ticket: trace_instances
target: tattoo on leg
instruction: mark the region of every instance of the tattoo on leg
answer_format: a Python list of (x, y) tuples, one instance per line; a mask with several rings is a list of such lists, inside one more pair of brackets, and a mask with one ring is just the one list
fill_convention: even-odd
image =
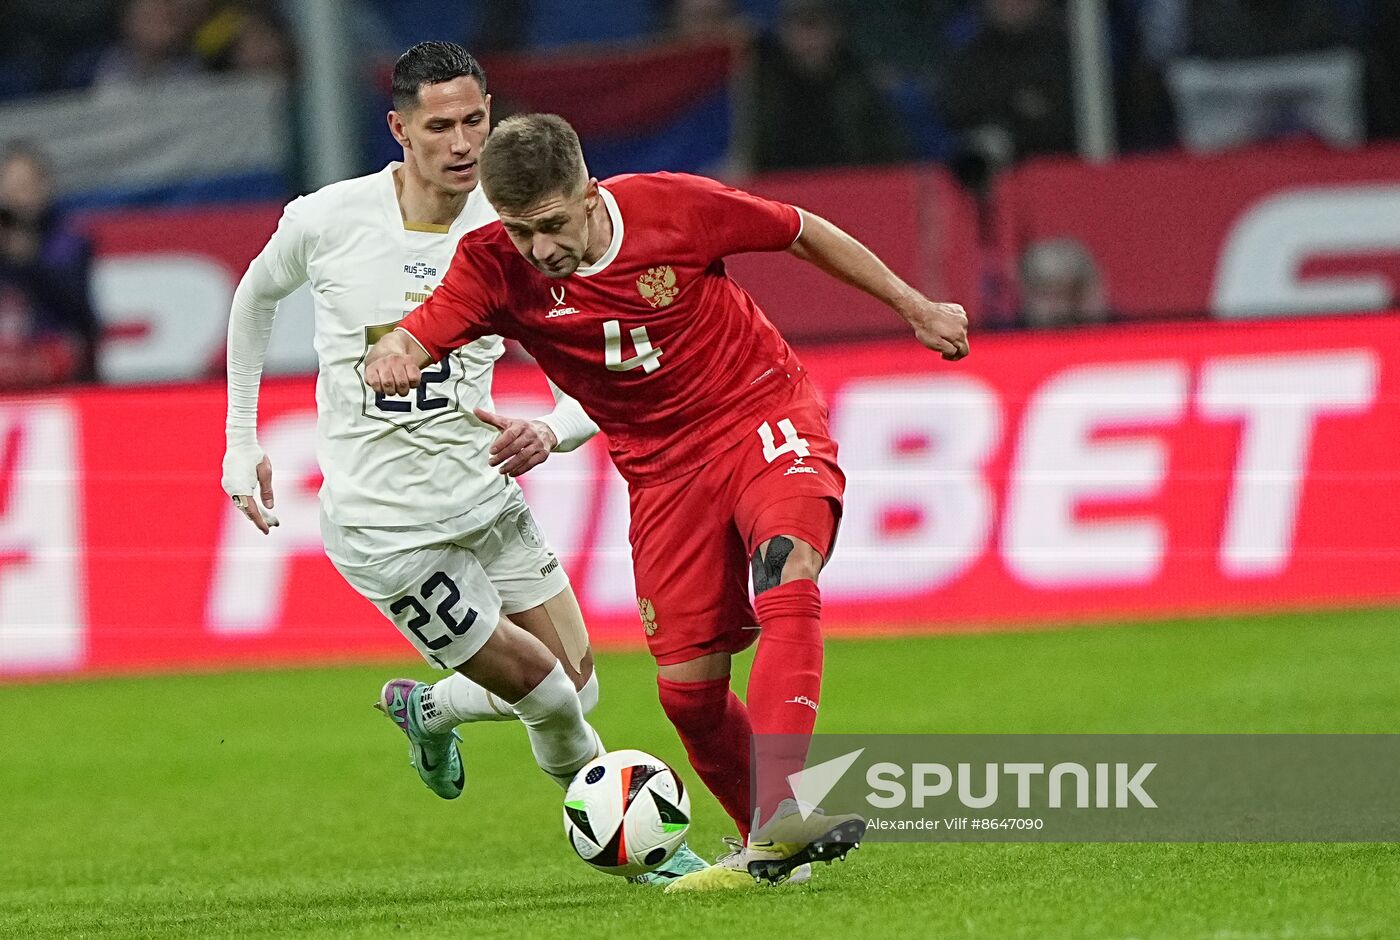
[(794, 547), (793, 541), (785, 536), (777, 536), (769, 540), (766, 557), (762, 547), (756, 550), (752, 558), (752, 576), (755, 595), (779, 586), (781, 582), (781, 575), (790, 554)]

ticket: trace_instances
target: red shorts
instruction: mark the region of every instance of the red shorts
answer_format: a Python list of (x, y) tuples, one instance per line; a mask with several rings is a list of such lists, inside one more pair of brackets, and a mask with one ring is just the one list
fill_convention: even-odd
[(835, 538), (846, 477), (837, 465), (837, 446), (829, 435), (827, 408), (808, 380), (801, 381), (787, 401), (774, 406), (765, 418), (756, 419), (751, 433), (698, 469), (657, 485), (630, 488), (630, 534), (639, 607), (650, 650), (659, 665), (683, 662), (711, 653), (741, 651), (755, 640), (758, 628), (749, 593), (750, 558), (760, 543), (779, 534), (801, 538), (828, 558)]

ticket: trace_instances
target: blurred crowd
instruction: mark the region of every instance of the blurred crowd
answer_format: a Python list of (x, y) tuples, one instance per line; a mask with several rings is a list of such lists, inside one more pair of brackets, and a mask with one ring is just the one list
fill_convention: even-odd
[[(642, 41), (729, 38), (752, 49), (752, 166), (759, 169), (880, 163), (916, 159), (944, 160), (962, 169), (968, 181), (1029, 155), (1073, 152), (1076, 144), (1066, 0), (592, 0), (433, 0), (343, 0), (383, 43), (462, 30), (468, 48), (485, 53)], [(1183, 145), (1212, 149), (1295, 135), (1310, 135), (1339, 145), (1400, 135), (1400, 0), (1107, 0), (1118, 145), (1128, 151)], [(52, 90), (106, 89), (204, 72), (292, 74), (298, 53), (280, 0), (0, 0), (0, 101)]]
[[(680, 38), (742, 37), (754, 48), (753, 166), (768, 169), (929, 159), (950, 161), (974, 186), (992, 172), (1027, 156), (1073, 152), (1076, 147), (1070, 39), (1065, 0), (675, 0), (608, 0), (580, 5), (588, 16), (564, 16), (565, 0), (483, 0), (469, 44), (491, 52), (578, 41), (610, 42), (661, 36)], [(1108, 0), (1110, 61), (1119, 149), (1131, 151), (1175, 146), (1211, 151), (1297, 135), (1348, 146), (1370, 139), (1400, 136), (1400, 0)]]
[(224, 72), (290, 74), (295, 64), (295, 44), (278, 4), (270, 0), (61, 0), (0, 0), (0, 100), (46, 92), (85, 89), (105, 91), (204, 72)]
[[(355, 10), (355, 28), (382, 57), (422, 38), (457, 38), (477, 53), (533, 53), (641, 42), (725, 41), (742, 50), (747, 69), (742, 165), (757, 171), (921, 161), (942, 161), (975, 193), (983, 192), (997, 172), (1033, 155), (1074, 154), (1078, 145), (1073, 82), (1075, 47), (1063, 0), (466, 0), (343, 0)], [(1171, 148), (1211, 152), (1269, 141), (1303, 139), (1343, 148), (1400, 135), (1400, 0), (1108, 0), (1107, 47), (1117, 148), (1127, 152)], [(99, 95), (167, 79), (206, 74), (294, 76), (300, 59), (290, 20), (291, 0), (0, 0), (0, 104), (44, 93), (87, 89)], [(0, 387), (90, 378), (97, 337), (86, 288), (89, 249), (55, 207), (46, 156), (31, 145), (11, 146), (0, 166)], [(1054, 239), (1028, 248), (1017, 271), (1023, 325), (1040, 327), (1101, 322), (1110, 318), (1094, 259), (1077, 243)]]
[(56, 210), (53, 200), (52, 176), (46, 156), (27, 144), (14, 144), (0, 154), (0, 389), (19, 390), (94, 378), (98, 328), (88, 291), (91, 251), (88, 241)]
[[(149, 83), (206, 73), (292, 75), (297, 59), (291, 31), (277, 3), (252, 0), (31, 0), (0, 0), (0, 99), (16, 100), (43, 93), (88, 90), (97, 95), (116, 95)], [(56, 203), (50, 155), (29, 141), (10, 142), (0, 153), (0, 390), (20, 390), (95, 379), (102, 332), (91, 299), (92, 245)]]

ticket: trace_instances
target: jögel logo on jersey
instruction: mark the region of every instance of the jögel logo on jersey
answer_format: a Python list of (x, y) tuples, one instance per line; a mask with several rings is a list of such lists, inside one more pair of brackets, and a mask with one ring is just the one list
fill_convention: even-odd
[(791, 467), (785, 471), (784, 476), (788, 476), (796, 474), (817, 474), (820, 472), (814, 467), (810, 467), (806, 465), (803, 457), (796, 457)]
[(565, 288), (561, 286), (549, 288), (554, 301), (554, 306), (545, 315), (546, 319), (555, 318), (575, 314), (580, 312), (577, 308), (565, 305)]

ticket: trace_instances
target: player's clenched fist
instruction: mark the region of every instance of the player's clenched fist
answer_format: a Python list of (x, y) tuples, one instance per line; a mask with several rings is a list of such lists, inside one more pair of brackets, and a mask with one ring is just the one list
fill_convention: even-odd
[(963, 307), (957, 304), (933, 302), (920, 297), (911, 307), (903, 311), (905, 318), (913, 328), (917, 339), (927, 348), (940, 352), (943, 358), (952, 361), (959, 360), (969, 355), (969, 345), (967, 333), (968, 319)]
[(404, 395), (420, 384), (421, 367), (427, 358), (420, 347), (403, 332), (394, 331), (381, 338), (371, 349), (365, 360), (365, 382), (377, 392), (387, 395)]
[(399, 354), (391, 354), (366, 364), (366, 383), (377, 392), (392, 396), (400, 396), (405, 395), (420, 384), (420, 370), (410, 357)]

